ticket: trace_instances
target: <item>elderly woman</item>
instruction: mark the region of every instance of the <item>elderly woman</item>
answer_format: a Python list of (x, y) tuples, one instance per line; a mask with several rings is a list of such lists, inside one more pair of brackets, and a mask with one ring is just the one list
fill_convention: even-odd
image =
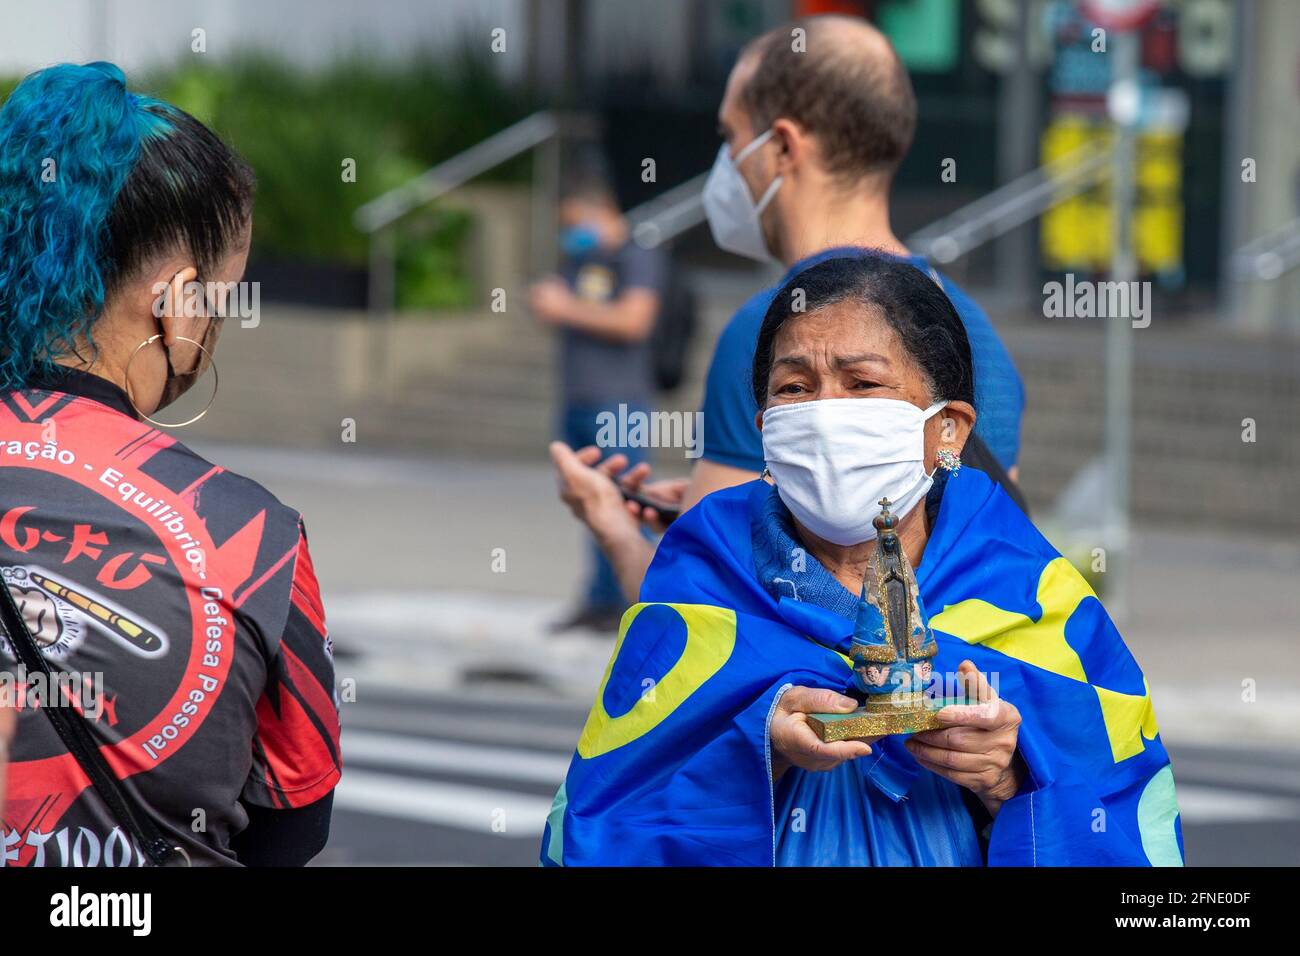
[(76, 707), (21, 700), (19, 732), (11, 748), (0, 855), (3, 865), (302, 864), (320, 851), (328, 834), (332, 793), (341, 772), (330, 647), (300, 516), (258, 485), (204, 459), (163, 430), (174, 417), (163, 411), (195, 382), (213, 360), (226, 290), (240, 280), (249, 249), (254, 181), (251, 169), (204, 125), (174, 106), (129, 91), (120, 69), (100, 63), (56, 66), (27, 76), (0, 108), (0, 612), (0, 667), (37, 677), (78, 676)]
[[(1141, 672), (1087, 584), (985, 475), (960, 463), (959, 453), (976, 419), (971, 354), (962, 323), (942, 291), (918, 270), (890, 258), (866, 254), (825, 260), (794, 277), (772, 302), (759, 334), (752, 376), (769, 471), (764, 479), (711, 495), (668, 530), (621, 635), (542, 838), (544, 864), (923, 865), (1179, 865), (1183, 851), (1171, 771)], [(939, 728), (912, 735), (824, 743), (808, 724), (809, 713), (852, 711), (860, 705), (849, 650), (882, 496), (893, 502), (898, 534), (938, 644), (932, 667), (941, 686), (966, 688), (966, 702), (938, 710)]]

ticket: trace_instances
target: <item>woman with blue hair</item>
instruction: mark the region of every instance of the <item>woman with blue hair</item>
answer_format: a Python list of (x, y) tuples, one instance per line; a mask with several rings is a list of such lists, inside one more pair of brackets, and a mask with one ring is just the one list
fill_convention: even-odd
[[(0, 840), (5, 865), (303, 864), (324, 846), (340, 764), (331, 650), (301, 517), (260, 486), (196, 455), (157, 426), (156, 417), (211, 366), (229, 290), (241, 280), (249, 248), (255, 178), (250, 168), (205, 126), (175, 106), (131, 92), (117, 66), (59, 65), (27, 76), (0, 109), (0, 577), (0, 663), (20, 674), (19, 728), (11, 750)], [(60, 696), (31, 700), (41, 677), (62, 682)]]

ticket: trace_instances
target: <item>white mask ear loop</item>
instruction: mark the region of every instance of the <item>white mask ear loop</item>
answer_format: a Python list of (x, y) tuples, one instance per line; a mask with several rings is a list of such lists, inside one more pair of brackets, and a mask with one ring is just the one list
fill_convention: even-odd
[[(744, 147), (731, 161), (738, 171), (740, 163), (774, 136), (774, 131), (769, 128)], [(777, 175), (754, 206), (756, 216), (761, 216), (783, 182), (783, 177)]]
[(758, 148), (774, 136), (773, 130), (769, 128), (768, 130), (756, 137), (732, 158), (732, 162), (737, 166), (742, 162)]
[(778, 175), (772, 182), (758, 202), (755, 207), (755, 215), (760, 217), (783, 183), (783, 177)]

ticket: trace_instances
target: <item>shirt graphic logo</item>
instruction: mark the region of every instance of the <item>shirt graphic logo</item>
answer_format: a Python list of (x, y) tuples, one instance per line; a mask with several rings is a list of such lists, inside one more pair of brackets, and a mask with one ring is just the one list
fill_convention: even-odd
[[(41, 567), (12, 566), (0, 568), (0, 576), (9, 588), (19, 610), (45, 656), (50, 659), (64, 660), (84, 642), (87, 626), (141, 657), (154, 658), (166, 655), (169, 642), (162, 631), (101, 595), (82, 586), (66, 583)], [(0, 646), (8, 657), (17, 659), (6, 639), (0, 638)]]

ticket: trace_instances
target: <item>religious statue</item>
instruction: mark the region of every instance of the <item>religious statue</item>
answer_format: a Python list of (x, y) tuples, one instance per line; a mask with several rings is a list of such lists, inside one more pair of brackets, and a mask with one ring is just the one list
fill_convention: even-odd
[(865, 575), (849, 655), (852, 663), (854, 688), (865, 701), (863, 708), (847, 714), (809, 714), (808, 723), (824, 742), (928, 731), (942, 726), (934, 716), (943, 705), (955, 702), (932, 698), (925, 693), (932, 676), (932, 661), (938, 647), (928, 624), (914, 575), (897, 534), (898, 517), (889, 511), (889, 499), (881, 499), (882, 510), (872, 521), (877, 532), (876, 545)]

